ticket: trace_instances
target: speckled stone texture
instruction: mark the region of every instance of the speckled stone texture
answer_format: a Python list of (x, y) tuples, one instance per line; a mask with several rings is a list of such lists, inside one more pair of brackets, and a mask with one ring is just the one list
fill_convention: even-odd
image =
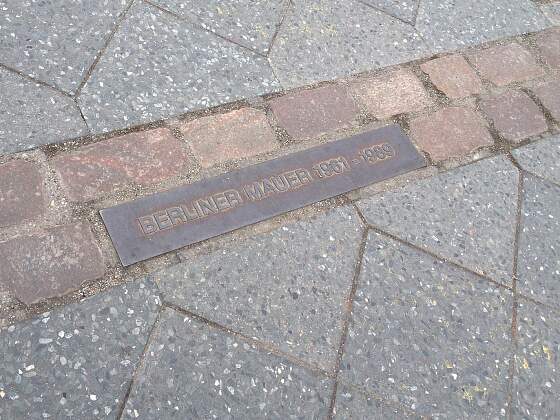
[(105, 194), (120, 190), (127, 186), (155, 184), (177, 175), (194, 165), (187, 152), (185, 145), (173, 136), (170, 130), (162, 128), (151, 130), (135, 132), (82, 147), (77, 150), (59, 154), (51, 162), (58, 174), (66, 194), (73, 201), (85, 201), (97, 198)]
[(114, 0), (101, 2), (84, 0), (56, 0), (36, 1), (6, 0), (1, 2), (0, 21), (0, 63), (5, 64), (66, 91), (71, 93), (77, 89), (96, 56), (115, 25), (119, 14), (125, 10), (128, 0)]
[(0, 347), (2, 351), (0, 362), (0, 418), (8, 420), (60, 419), (65, 418), (94, 419), (117, 419), (119, 409), (123, 402), (131, 379), (145, 346), (159, 306), (159, 298), (154, 284), (148, 281), (139, 281), (118, 287), (79, 303), (67, 306), (61, 310), (43, 313), (39, 318), (14, 325), (0, 330)]
[(379, 397), (376, 398), (358, 389), (343, 384), (339, 381), (336, 397), (336, 403), (334, 407), (333, 416), (334, 420), (346, 420), (353, 419), (357, 420), (378, 419), (393, 419), (414, 418), (408, 413), (403, 411), (402, 407), (397, 408), (398, 404), (388, 405), (386, 401), (382, 401)]
[(517, 287), (519, 292), (543, 302), (558, 306), (560, 301), (560, 186), (527, 175), (524, 183), (521, 232), (519, 244), (518, 279)]
[(411, 24), (414, 24), (420, 0), (360, 0), (365, 4), (369, 5), (390, 15)]
[(459, 1), (451, 0), (421, 0), (416, 23), (416, 28), (426, 41), (429, 47), (433, 51), (456, 49), (518, 34), (541, 30), (549, 26), (549, 22), (532, 0), (517, 0), (513, 2), (509, 0), (463, 0)]
[(543, 83), (531, 88), (532, 91), (537, 97), (544, 107), (556, 121), (560, 123), (560, 79), (553, 80)]
[(343, 380), (356, 384), (388, 399), (399, 402), (419, 415), (437, 415), (443, 418), (498, 418), (506, 414), (508, 372), (512, 348), (510, 339), (512, 308), (511, 292), (469, 273), (436, 260), (428, 255), (374, 233), (370, 233), (361, 270), (340, 374)]
[(45, 210), (45, 200), (43, 184), (43, 179), (39, 171), (39, 166), (35, 163), (22, 160), (14, 160), (0, 165), (0, 227), (7, 226), (31, 220), (42, 214)]
[(555, 183), (560, 185), (560, 136), (554, 136), (519, 148), (512, 151), (513, 156), (523, 169), (540, 177), (545, 178)]
[(517, 329), (517, 350), (515, 360), (515, 371), (513, 388), (512, 409), (513, 418), (528, 418), (535, 419), (556, 418), (560, 412), (560, 367), (560, 315), (540, 305), (522, 300), (518, 304)]
[(556, 28), (537, 34), (534, 39), (541, 56), (546, 64), (555, 69), (560, 69), (560, 28)]
[(411, 26), (356, 0), (348, 0), (343, 2), (332, 0), (311, 0), (304, 2), (296, 2), (288, 14), (285, 23), (281, 28), (271, 51), (270, 60), (284, 88), (290, 88), (320, 81), (409, 61), (421, 56), (426, 55), (428, 51), (420, 37)]
[(543, 12), (548, 19), (555, 25), (560, 25), (560, 3), (559, 1), (555, 1), (551, 3), (541, 4), (540, 7)]
[(231, 0), (226, 2), (218, 0), (154, 0), (155, 3), (224, 37), (262, 54), (267, 54), (278, 24), (281, 20), (284, 8), (285, 0)]
[(332, 370), (338, 348), (345, 302), (349, 295), (362, 232), (357, 213), (349, 208), (340, 208), (311, 219), (290, 224), (272, 232), (258, 236), (199, 257), (189, 257), (185, 263), (161, 271), (154, 276), (166, 299), (177, 305), (244, 334), (273, 344), (283, 351), (302, 358), (325, 369)]
[(152, 121), (165, 117), (275, 91), (279, 87), (265, 58), (233, 44), (147, 4), (139, 2), (133, 6), (83, 90), (79, 101), (86, 119), (94, 132), (101, 132)]
[(30, 149), (40, 145), (55, 143), (71, 138), (79, 137), (88, 133), (86, 126), (75, 103), (72, 99), (50, 88), (36, 83), (0, 67), (0, 155)]
[(513, 250), (517, 209), (518, 171), (505, 157), (498, 157), (484, 160), (417, 182), (396, 190), (380, 194), (357, 203), (369, 223), (379, 228), (449, 260), (486, 275), (505, 284), (510, 284), (513, 265)]
[(85, 282), (100, 278), (104, 274), (105, 268), (100, 250), (88, 224), (82, 222), (68, 225), (54, 227), (41, 234), (29, 236), (20, 236), (5, 242), (0, 242), (0, 283), (10, 289), (16, 298), (26, 304), (32, 304), (44, 299), (61, 296), (77, 289)]
[(428, 74), (432, 83), (447, 96), (454, 99), (466, 97), (475, 94), (482, 93), (483, 87), (481, 80), (472, 68), (460, 54), (454, 54), (429, 61), (420, 65), (422, 71)]
[(329, 379), (314, 374), (266, 351), (257, 351), (255, 347), (222, 331), (180, 315), (167, 309), (162, 316), (142, 367), (138, 374), (125, 409), (124, 418), (165, 419), (177, 418), (186, 419), (205, 418), (238, 419), (319, 419), (326, 418), (332, 385)]

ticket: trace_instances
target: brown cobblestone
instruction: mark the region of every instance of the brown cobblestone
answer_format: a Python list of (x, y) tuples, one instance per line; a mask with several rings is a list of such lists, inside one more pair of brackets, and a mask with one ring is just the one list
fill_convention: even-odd
[(483, 87), (479, 78), (475, 72), (461, 55), (457, 54), (432, 60), (421, 65), (421, 70), (428, 74), (433, 84), (447, 96), (454, 99), (468, 97), (468, 96), (481, 93)]
[(438, 111), (432, 114), (415, 119), (410, 124), (412, 138), (421, 149), (429, 153), (434, 160), (441, 160), (452, 157), (458, 157), (466, 154), (479, 147), (491, 145), (493, 141), (485, 125), (484, 121), (477, 113), (470, 109), (461, 107), (450, 107)]
[(539, 99), (543, 105), (549, 112), (556, 121), (560, 122), (560, 80), (552, 80), (531, 89), (533, 92)]
[(520, 82), (541, 76), (545, 73), (537, 63), (532, 54), (520, 45), (514, 42), (506, 45), (500, 45), (476, 52), (470, 55), (471, 60), (482, 76), (493, 83), (498, 86), (503, 86), (515, 82)]
[(45, 203), (43, 187), (43, 180), (41, 176), (37, 164), (21, 160), (15, 160), (4, 164), (0, 165), (0, 227), (8, 226), (20, 223), (24, 221), (33, 219), (44, 213), (45, 209)]
[(219, 115), (215, 115), (201, 118), (182, 124), (180, 129), (192, 148), (201, 165), (206, 168), (229, 160), (249, 157), (274, 150), (278, 147), (274, 132), (268, 123), (266, 116), (262, 111), (250, 108), (245, 108)]
[(352, 91), (355, 96), (367, 109), (373, 116), (379, 119), (384, 119), (399, 114), (417, 111), (433, 104), (420, 80), (410, 71), (404, 69), (398, 69), (389, 73), (352, 84)]
[(360, 112), (344, 87), (338, 86), (326, 86), (310, 90), (306, 90), (280, 97), (271, 101), (270, 105), (280, 125), (294, 138), (298, 140), (311, 138), (349, 126)]
[(537, 46), (541, 55), (546, 63), (553, 68), (560, 69), (560, 27), (549, 31), (542, 32), (536, 35), (535, 40)]
[(189, 162), (188, 155), (180, 141), (175, 138), (168, 129), (160, 128), (142, 132), (132, 133), (80, 148), (76, 151), (68, 152), (54, 158), (52, 162), (60, 177), (63, 186), (69, 198), (75, 201), (83, 201), (96, 198), (106, 193), (117, 191), (128, 185), (147, 185), (159, 182), (179, 174)]
[(480, 107), (483, 112), (492, 120), (495, 127), (501, 135), (507, 140), (517, 142), (529, 137), (540, 134), (548, 129), (545, 117), (537, 106), (528, 95), (519, 91), (509, 91), (502, 94), (481, 101)]
[(0, 243), (0, 283), (6, 286), (21, 301), (26, 304), (31, 304), (44, 299), (61, 296), (80, 287), (84, 282), (96, 279), (104, 275), (104, 266), (99, 248), (95, 241), (90, 229), (86, 224), (79, 223), (74, 225), (61, 226), (48, 230), (44, 235), (19, 237), (6, 242)]

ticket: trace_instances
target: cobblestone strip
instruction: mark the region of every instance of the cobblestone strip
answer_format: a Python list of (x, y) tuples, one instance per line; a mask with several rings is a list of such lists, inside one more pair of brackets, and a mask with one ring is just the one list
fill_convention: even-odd
[[(43, 178), (47, 172), (63, 198), (54, 204), (42, 202), (36, 177), (30, 176), (21, 191), (14, 192), (13, 183), (25, 154), (8, 155), (0, 158), (0, 169), (7, 168), (13, 173), (0, 184), (0, 197), (10, 197), (0, 205), (3, 226), (0, 230), (0, 241), (36, 234), (56, 226), (82, 222), (93, 226), (96, 248), (101, 243), (102, 261), (110, 273), (121, 271), (109, 240), (96, 212), (101, 208), (256, 162), (275, 157), (370, 128), (396, 122), (400, 124), (433, 165), (433, 172), (454, 168), (481, 158), (509, 151), (559, 131), (560, 113), (560, 78), (541, 47), (546, 43), (554, 42), (556, 29), (516, 38), (375, 72), (225, 106), (206, 112), (193, 113), (181, 118), (110, 135), (88, 137), (86, 146), (77, 141), (43, 147), (41, 151), (47, 155), (46, 166), (38, 174)], [(123, 274), (142, 272), (174, 258), (174, 254), (140, 264)], [(41, 205), (48, 206), (50, 212), (59, 210), (66, 216), (46, 225)], [(37, 296), (60, 296), (55, 293), (37, 290)], [(22, 207), (23, 199), (30, 204)]]

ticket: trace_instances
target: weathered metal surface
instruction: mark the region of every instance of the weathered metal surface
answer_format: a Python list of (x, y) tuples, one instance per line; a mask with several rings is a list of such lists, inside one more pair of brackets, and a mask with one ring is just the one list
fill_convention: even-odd
[(266, 219), (310, 204), (331, 197), (425, 166), (425, 161), (399, 127), (392, 125), (353, 136), (191, 184), (186, 185), (102, 210), (101, 215), (122, 263), (126, 266)]

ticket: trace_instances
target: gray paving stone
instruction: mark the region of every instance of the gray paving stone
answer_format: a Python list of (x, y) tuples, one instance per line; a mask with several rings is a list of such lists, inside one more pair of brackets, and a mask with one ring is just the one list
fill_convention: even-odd
[(278, 34), (270, 55), (270, 60), (283, 86), (289, 88), (332, 79), (359, 72), (383, 67), (408, 61), (427, 54), (425, 45), (416, 31), (410, 26), (391, 17), (384, 13), (355, 0), (350, 0), (342, 2), (333, 0), (311, 0), (304, 2), (297, 2), (288, 15)]
[(396, 419), (411, 418), (411, 416), (399, 409), (388, 405), (379, 399), (373, 397), (365, 393), (339, 383), (337, 390), (336, 401), (333, 414), (333, 418), (337, 420), (347, 420)]
[(0, 5), (0, 63), (10, 66), (68, 92), (75, 91), (116, 23), (119, 14), (124, 11), (127, 0), (96, 1), (80, 0), (53, 0), (41, 1), (3, 0)]
[(560, 1), (544, 4), (540, 4), (540, 7), (543, 12), (554, 25), (560, 25)]
[(429, 47), (438, 51), (456, 49), (497, 39), (530, 32), (535, 32), (550, 26), (549, 22), (544, 16), (532, 0), (517, 0), (513, 2), (509, 0), (463, 0), (459, 1), (451, 0), (422, 0), (420, 5), (416, 22), (416, 27), (426, 41)]
[(257, 55), (242, 47), (233, 44), (147, 4), (139, 2), (133, 6), (83, 90), (79, 100), (85, 116), (94, 132), (108, 131), (133, 125), (148, 122), (186, 112), (275, 91), (279, 87), (265, 58)]
[(0, 154), (20, 151), (36, 147), (40, 145), (54, 143), (87, 134), (87, 129), (74, 102), (70, 98), (47, 87), (35, 83), (0, 67)]
[(511, 332), (512, 302), (511, 292), (462, 270), (436, 260), (428, 255), (372, 232), (369, 236), (353, 308), (353, 312), (340, 373), (343, 380), (402, 404), (421, 415), (443, 418), (498, 418), (506, 414), (508, 372), (512, 348), (510, 336)]
[(156, 0), (155, 3), (185, 18), (189, 19), (214, 32), (231, 40), (263, 54), (267, 53), (278, 24), (281, 19), (284, 7), (284, 0), (231, 0), (226, 2), (219, 0)]
[(559, 306), (560, 300), (560, 187), (530, 176), (525, 178), (522, 214), (522, 226), (519, 245), (518, 268), (518, 291), (543, 302)]
[(282, 227), (277, 230), (193, 259), (157, 273), (155, 279), (163, 292), (166, 300), (248, 336), (255, 337), (273, 344), (283, 351), (307, 360), (329, 370), (333, 368), (339, 344), (345, 302), (349, 295), (361, 237), (361, 228), (356, 212), (347, 208), (340, 208), (329, 213)]
[(557, 418), (560, 412), (560, 353), (560, 315), (533, 303), (520, 300), (518, 307), (518, 341), (515, 368), (512, 408), (513, 418), (536, 419), (550, 419)]
[(418, 10), (419, 0), (361, 0), (362, 2), (378, 9), (390, 15), (409, 23), (413, 24), (415, 20), (417, 11)]
[(513, 156), (523, 169), (536, 175), (547, 179), (560, 185), (560, 136), (556, 136), (544, 140), (533, 143), (512, 151)]
[(410, 184), (400, 189), (377, 195), (369, 199), (360, 201), (358, 205), (369, 222), (387, 232), (397, 236), (447, 259), (506, 284), (510, 284), (513, 265), (513, 250), (517, 209), (518, 170), (503, 156), (480, 161), (419, 182)]
[(319, 377), (272, 354), (258, 351), (251, 345), (221, 331), (182, 316), (171, 310), (166, 310), (163, 314), (142, 366), (138, 374), (125, 409), (124, 418), (163, 419), (313, 419), (325, 418), (328, 410), (331, 388), (331, 381), (323, 377)]
[(82, 419), (116, 418), (134, 371), (145, 346), (159, 307), (159, 297), (155, 285), (149, 281), (138, 281), (133, 283), (117, 287), (85, 301), (67, 306), (61, 310), (44, 313), (39, 318), (11, 326), (0, 330), (0, 346), (2, 353), (0, 365), (0, 420), (77, 418)]

